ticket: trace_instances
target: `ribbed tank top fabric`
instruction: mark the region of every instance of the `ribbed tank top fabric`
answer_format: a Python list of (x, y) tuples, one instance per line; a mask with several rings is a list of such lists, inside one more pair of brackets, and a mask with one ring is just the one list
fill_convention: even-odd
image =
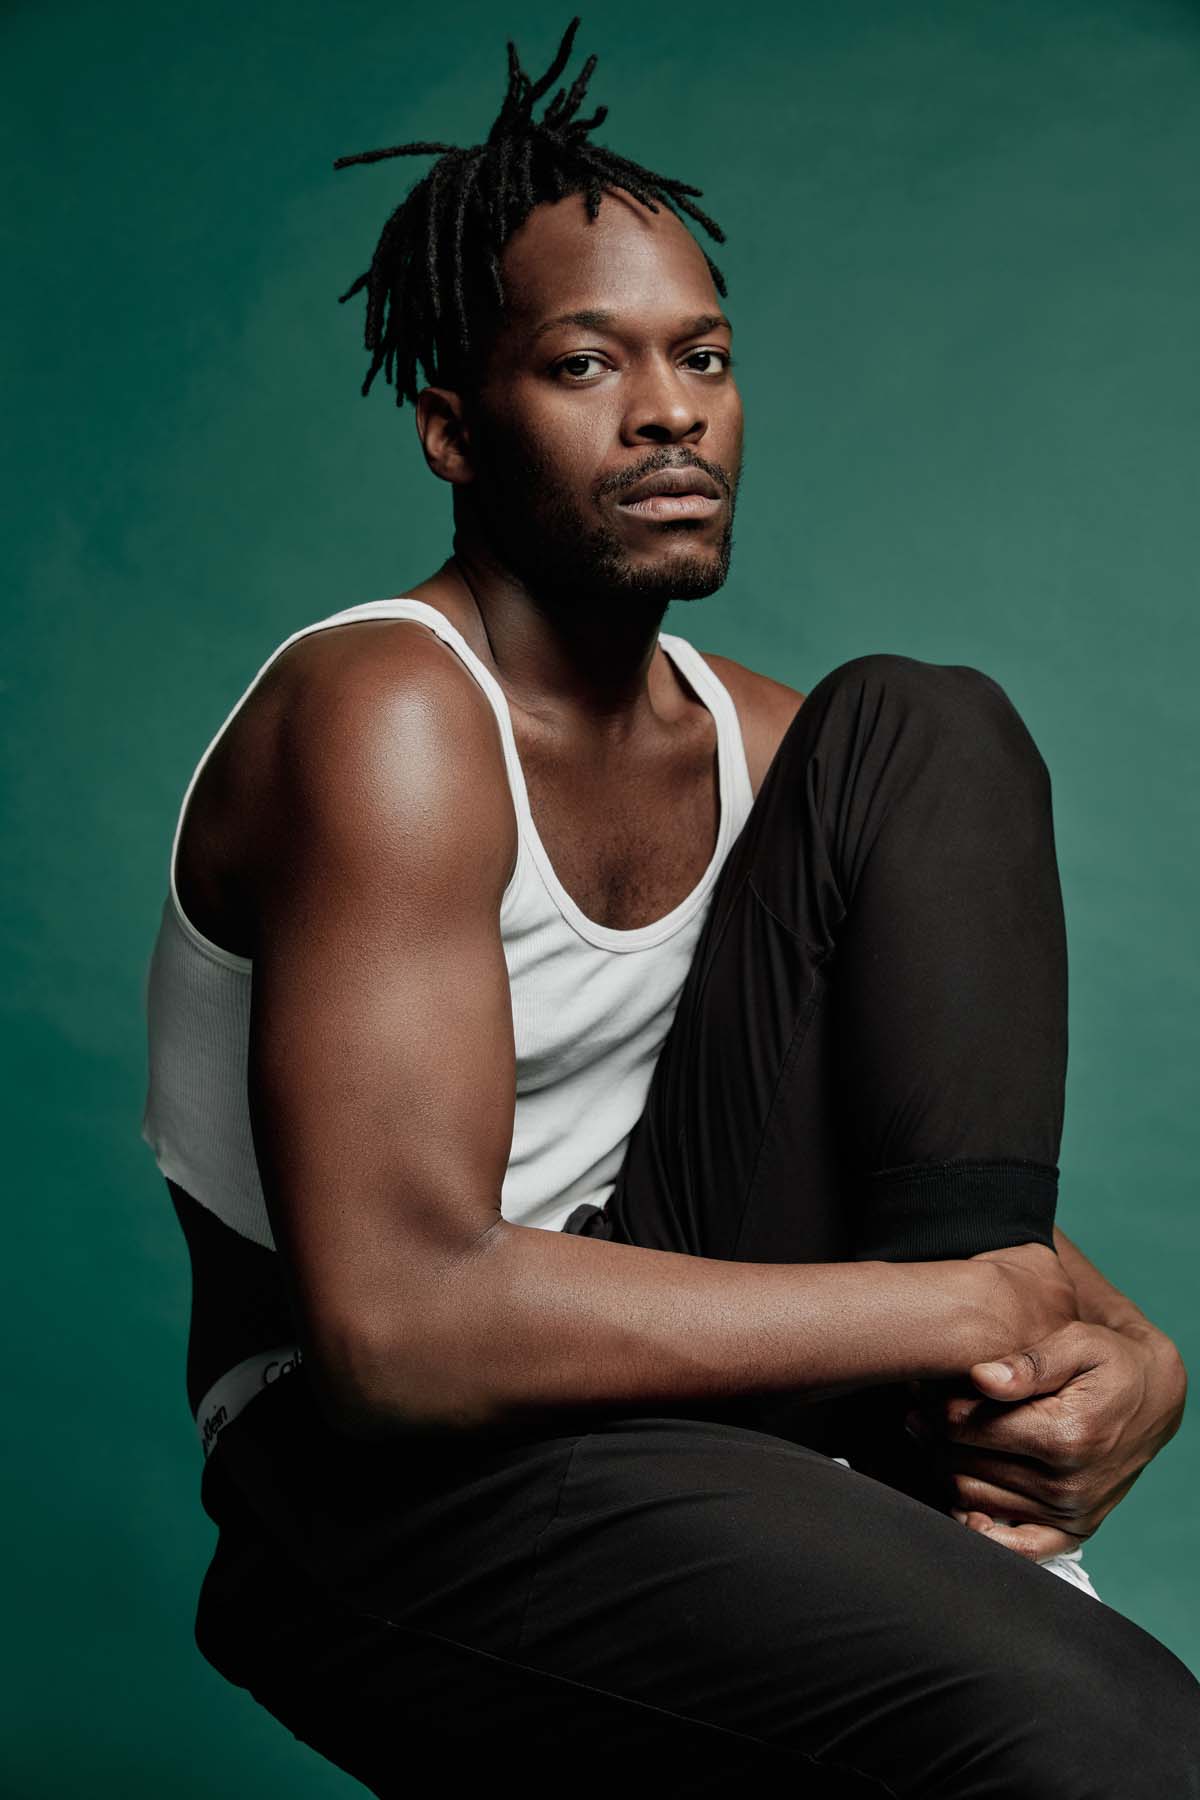
[(517, 858), (501, 902), (500, 929), (509, 978), (516, 1057), (515, 1130), (501, 1196), (501, 1214), (512, 1222), (558, 1230), (582, 1200), (603, 1205), (614, 1185), (629, 1134), (641, 1113), (659, 1050), (670, 1025), (720, 870), (753, 802), (737, 711), (727, 689), (688, 640), (660, 631), (659, 643), (716, 721), (720, 807), (717, 843), (697, 886), (668, 915), (626, 931), (598, 924), (585, 915), (557, 879), (532, 817), (507, 699), (497, 681), (447, 617), (426, 602), (401, 596), (354, 605), (294, 631), (267, 658), (212, 738), (191, 776), (180, 805), (169, 858), (168, 889), (145, 978), (149, 1078), (141, 1130), (159, 1168), (240, 1235), (274, 1249), (250, 1126), (246, 1081), (252, 962), (209, 941), (183, 913), (176, 884), (176, 858), (188, 801), (208, 758), (265, 671), (297, 639), (324, 628), (369, 619), (414, 620), (429, 627), (458, 654), (487, 696), (497, 721), (518, 829)]

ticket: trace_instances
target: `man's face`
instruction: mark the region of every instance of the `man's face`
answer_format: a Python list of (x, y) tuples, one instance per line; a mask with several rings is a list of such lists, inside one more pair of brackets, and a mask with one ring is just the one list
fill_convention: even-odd
[[(597, 219), (589, 223), (580, 193), (537, 207), (505, 246), (501, 267), (509, 307), (490, 349), (483, 383), (469, 407), (473, 479), (460, 494), (494, 553), (536, 594), (580, 603), (628, 594), (662, 600), (697, 598), (719, 589), (728, 573), (742, 446), (742, 403), (729, 367), (732, 337), (703, 254), (687, 229), (664, 206), (656, 215), (621, 191), (606, 190)], [(708, 489), (708, 496), (638, 501), (630, 490), (669, 469)]]

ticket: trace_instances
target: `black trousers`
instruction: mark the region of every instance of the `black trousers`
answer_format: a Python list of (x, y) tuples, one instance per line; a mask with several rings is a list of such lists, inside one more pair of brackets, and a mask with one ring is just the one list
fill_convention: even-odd
[[(200, 1651), (300, 1738), (383, 1797), (419, 1791), (422, 1780), (466, 1796), (484, 1779), (516, 1780), (527, 1794), (709, 1795), (730, 1790), (942, 1800), (1127, 1800), (1200, 1797), (1200, 1687), (1179, 1658), (1129, 1619), (954, 1521), (900, 1422), (903, 1383), (813, 1405), (785, 1397), (568, 1416), (502, 1444), (363, 1445), (322, 1425), (301, 1369), (262, 1394), (223, 1433), (204, 1471), (202, 1498), (221, 1532), (196, 1615)], [(1007, 695), (979, 671), (875, 654), (840, 665), (812, 690), (783, 742), (722, 873), (644, 1109), (607, 1208), (578, 1208), (568, 1228), (712, 1258), (780, 1262), (961, 1256), (1020, 1241), (1052, 1242), (1067, 1051), (1065, 941), (1046, 766)]]

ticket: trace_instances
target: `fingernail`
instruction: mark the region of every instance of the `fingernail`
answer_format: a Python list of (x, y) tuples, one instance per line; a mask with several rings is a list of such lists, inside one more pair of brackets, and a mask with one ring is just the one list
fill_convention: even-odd
[(967, 1512), (955, 1509), (951, 1509), (951, 1516), (959, 1523), (965, 1525), (967, 1520)]
[(1003, 1383), (1010, 1382), (1014, 1377), (1013, 1371), (1010, 1366), (1002, 1362), (989, 1362), (978, 1365), (980, 1372), (989, 1379)]

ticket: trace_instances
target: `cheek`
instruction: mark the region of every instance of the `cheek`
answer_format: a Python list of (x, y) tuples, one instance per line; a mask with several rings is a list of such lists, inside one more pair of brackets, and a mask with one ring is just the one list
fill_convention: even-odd
[(536, 417), (524, 417), (497, 449), (497, 459), (493, 466), (498, 485), (510, 493), (522, 510), (534, 513), (581, 513), (593, 507), (595, 488), (604, 466), (604, 437), (597, 432), (598, 419), (585, 415), (589, 409), (543, 407)]
[(591, 387), (569, 387), (566, 383), (531, 374), (511, 384), (508, 395), (508, 419), (513, 430), (535, 453), (559, 462), (603, 462), (615, 428), (614, 412), (618, 404), (617, 383), (602, 382)]
[(605, 463), (613, 435), (611, 400), (596, 390), (587, 394), (557, 395), (552, 392), (522, 420), (522, 438), (528, 463), (543, 469), (556, 486), (588, 490)]
[(619, 400), (615, 382), (584, 391), (509, 372), (501, 391), (488, 396), (480, 443), (480, 466), (498, 502), (513, 516), (521, 515), (549, 526), (557, 521), (588, 529), (596, 522), (596, 487), (613, 461), (613, 445), (620, 433)]
[(744, 425), (744, 415), (740, 396), (735, 389), (727, 413), (723, 421), (723, 428), (730, 444), (734, 449), (740, 452), (742, 446)]

